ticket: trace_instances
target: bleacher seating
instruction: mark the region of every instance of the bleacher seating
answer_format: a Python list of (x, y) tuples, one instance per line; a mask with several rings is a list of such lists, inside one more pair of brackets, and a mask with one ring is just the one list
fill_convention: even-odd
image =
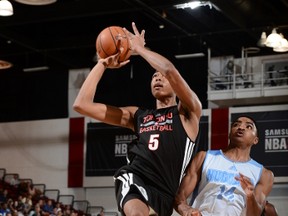
[[(100, 210), (101, 208), (103, 211), (103, 207), (101, 206), (94, 207), (90, 205), (89, 201), (85, 200), (75, 200), (74, 195), (60, 194), (60, 190), (56, 189), (46, 189), (46, 185), (42, 183), (34, 184), (32, 179), (23, 179), (19, 178), (19, 174), (15, 173), (7, 173), (5, 168), (0, 168), (0, 190), (1, 194), (5, 189), (8, 192), (7, 199), (11, 199), (15, 201), (19, 199), (20, 194), (24, 198), (29, 195), (34, 195), (32, 200), (34, 205), (39, 202), (40, 198), (45, 203), (50, 198), (53, 202), (53, 206), (56, 207), (57, 202), (63, 212), (68, 209), (71, 214), (74, 213), (79, 216), (94, 215), (96, 216), (96, 209)], [(113, 213), (111, 214), (107, 212), (109, 216), (110, 215), (116, 215)], [(63, 213), (62, 215), (70, 216)], [(49, 216), (49, 214), (46, 215)]]

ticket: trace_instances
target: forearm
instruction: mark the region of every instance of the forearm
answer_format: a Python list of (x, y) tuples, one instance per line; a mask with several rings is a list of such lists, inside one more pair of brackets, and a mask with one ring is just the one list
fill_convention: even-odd
[(169, 71), (171, 71), (171, 68), (174, 68), (173, 64), (166, 58), (163, 56), (144, 47), (137, 47), (136, 52), (149, 63), (155, 70), (160, 72), (165, 76), (167, 76)]
[(81, 112), (82, 109), (86, 109), (82, 107), (85, 106), (85, 103), (93, 103), (93, 101), (97, 87), (98, 84), (104, 72), (106, 67), (105, 66), (102, 62), (98, 62), (93, 68), (90, 72), (83, 84), (77, 96), (73, 105), (73, 107), (76, 111)]
[(246, 207), (247, 205), (246, 212), (246, 216), (260, 216), (262, 212), (262, 209), (258, 202), (256, 200), (254, 193), (253, 193), (249, 195), (247, 195), (246, 200)]
[(174, 203), (174, 207), (177, 212), (182, 215), (183, 215), (183, 213), (188, 211), (191, 207), (187, 202), (187, 198), (191, 195), (195, 187), (195, 179), (191, 178), (191, 177), (188, 173), (183, 179), (182, 181), (175, 197)]
[(264, 169), (261, 176), (259, 181), (255, 187), (254, 187), (249, 178), (240, 173), (238, 174), (240, 175), (234, 178), (239, 181), (242, 187), (246, 194), (246, 215), (249, 216), (260, 216), (265, 205), (267, 195), (269, 194), (272, 188), (274, 177), (273, 179), (273, 174), (271, 171), (269, 172), (264, 167)]

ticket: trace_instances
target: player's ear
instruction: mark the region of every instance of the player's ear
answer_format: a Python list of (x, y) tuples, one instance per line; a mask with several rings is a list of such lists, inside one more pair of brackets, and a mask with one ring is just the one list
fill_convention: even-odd
[(259, 138), (257, 137), (255, 137), (254, 140), (253, 144), (255, 145), (259, 142)]

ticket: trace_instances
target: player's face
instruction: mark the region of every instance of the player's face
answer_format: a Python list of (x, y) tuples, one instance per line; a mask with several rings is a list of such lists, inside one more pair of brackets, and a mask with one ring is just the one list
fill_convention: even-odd
[(241, 117), (236, 120), (236, 121), (232, 123), (231, 127), (230, 136), (231, 142), (234, 143), (238, 141), (242, 141), (239, 143), (245, 143), (249, 145), (256, 144), (258, 143), (257, 130), (257, 129), (254, 122), (250, 119), (246, 117)]
[(151, 84), (151, 90), (153, 95), (156, 99), (160, 99), (164, 97), (174, 97), (174, 92), (170, 84), (166, 78), (159, 72), (155, 72), (152, 77)]

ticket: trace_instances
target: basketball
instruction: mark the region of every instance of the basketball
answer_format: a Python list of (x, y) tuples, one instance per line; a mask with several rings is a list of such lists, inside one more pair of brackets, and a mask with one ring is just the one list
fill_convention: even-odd
[(129, 48), (129, 43), (128, 38), (125, 33), (122, 27), (116, 26), (111, 26), (102, 30), (98, 35), (96, 41), (96, 50), (98, 54), (101, 58), (105, 58), (112, 55), (116, 54), (118, 52), (117, 43), (118, 40), (121, 40), (121, 47), (123, 47), (123, 51), (121, 53), (119, 57), (119, 61), (122, 62), (128, 59), (131, 55)]

